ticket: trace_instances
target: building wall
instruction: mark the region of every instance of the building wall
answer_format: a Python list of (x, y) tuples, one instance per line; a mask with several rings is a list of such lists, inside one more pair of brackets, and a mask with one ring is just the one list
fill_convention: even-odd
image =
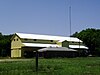
[(62, 43), (62, 47), (69, 47), (69, 42), (67, 41), (63, 41)]
[(11, 44), (11, 57), (21, 57), (21, 44), (22, 46), (21, 40), (17, 37), (19, 36), (16, 36), (12, 39)]
[(21, 57), (21, 49), (14, 49), (12, 50), (11, 51), (11, 55), (12, 59), (14, 57)]
[(17, 48), (21, 48), (22, 43), (20, 39), (16, 36), (12, 39), (11, 44), (11, 49)]
[(33, 58), (31, 57), (35, 57), (36, 50), (38, 50), (42, 48), (40, 47), (22, 47), (22, 51), (21, 49), (22, 53), (22, 57), (26, 57), (27, 58), (28, 57)]
[(76, 57), (77, 56), (77, 52), (73, 51), (46, 51), (42, 53), (43, 57), (46, 58), (54, 58), (57, 57), (55, 58), (60, 57)]
[(57, 46), (58, 44), (61, 48), (62, 46), (62, 42), (57, 42)]
[(70, 41), (63, 41), (61, 45), (63, 46), (61, 47), (69, 47), (69, 45), (83, 45), (83, 43), (82, 42), (78, 42)]

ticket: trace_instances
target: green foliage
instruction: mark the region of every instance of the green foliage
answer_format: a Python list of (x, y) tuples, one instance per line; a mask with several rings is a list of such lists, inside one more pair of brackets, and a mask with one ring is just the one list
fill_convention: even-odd
[[(96, 55), (97, 55), (98, 52), (100, 52), (100, 29), (96, 29), (90, 28), (92, 29), (88, 28), (90, 29), (82, 30), (81, 32), (73, 34), (72, 36), (77, 37), (82, 40), (87, 47), (89, 47), (89, 50), (91, 54)], [(100, 54), (99, 53), (99, 55), (100, 55)]]
[(16, 60), (14, 59), (9, 59), (10, 61), (1, 61), (0, 64), (0, 75), (100, 75), (100, 57), (90, 57), (86, 58), (86, 57), (84, 58), (66, 58), (50, 59), (39, 59), (39, 66), (38, 73), (35, 72), (35, 61), (36, 60), (32, 59), (25, 61), (25, 59), (21, 59), (21, 61), (12, 61), (12, 60)]
[(76, 32), (72, 35), (70, 36), (72, 37), (76, 37), (78, 34), (78, 32)]
[(11, 44), (11, 40), (10, 40), (12, 36), (13, 35), (2, 35), (2, 33), (0, 33), (0, 56), (5, 57), (6, 56), (10, 56), (10, 52), (11, 50), (10, 51)]

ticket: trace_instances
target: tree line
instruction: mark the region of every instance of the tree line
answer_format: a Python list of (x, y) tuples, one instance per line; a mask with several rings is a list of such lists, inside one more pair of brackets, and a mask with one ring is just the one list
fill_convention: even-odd
[(81, 32), (75, 32), (72, 36), (72, 37), (76, 37), (82, 40), (83, 42), (89, 49), (88, 51), (89, 53), (90, 54), (94, 56), (100, 56), (100, 29), (98, 29), (88, 28), (88, 29), (80, 31)]
[[(72, 37), (76, 37), (82, 40), (85, 45), (89, 48), (88, 50), (89, 54), (96, 56), (100, 56), (100, 29), (98, 29), (88, 28), (88, 29), (80, 31), (81, 32), (76, 32), (72, 35), (70, 36)], [(11, 52), (11, 38), (13, 35), (14, 34), (7, 35), (3, 35), (1, 32), (0, 34), (0, 57), (5, 57), (9, 56), (10, 58)]]
[(5, 57), (10, 56), (11, 52), (11, 48), (10, 50), (11, 46), (11, 40), (10, 40), (12, 36), (13, 35), (3, 35), (1, 32), (0, 34), (0, 57)]

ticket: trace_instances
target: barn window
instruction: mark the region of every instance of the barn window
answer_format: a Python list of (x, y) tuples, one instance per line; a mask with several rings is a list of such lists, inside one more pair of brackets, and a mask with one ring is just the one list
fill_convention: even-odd
[(37, 41), (35, 38), (34, 41)]
[(29, 39), (24, 39), (27, 41)]
[(18, 39), (17, 40), (18, 42)]
[(14, 40), (15, 42), (15, 39)]
[(50, 41), (53, 42), (53, 40)]

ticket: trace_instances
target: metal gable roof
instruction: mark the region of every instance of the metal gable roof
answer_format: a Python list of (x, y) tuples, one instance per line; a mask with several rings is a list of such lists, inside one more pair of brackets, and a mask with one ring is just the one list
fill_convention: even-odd
[(20, 33), (14, 33), (17, 35), (21, 38), (26, 39), (39, 39), (52, 40), (58, 40), (59, 42), (66, 41), (64, 40), (68, 41), (81, 42), (83, 42), (77, 38), (73, 37), (69, 37), (57, 36), (45, 35), (33, 34)]
[(71, 49), (64, 47), (46, 47), (48, 48), (43, 48), (38, 50), (39, 52), (48, 51), (76, 51), (78, 50)]

